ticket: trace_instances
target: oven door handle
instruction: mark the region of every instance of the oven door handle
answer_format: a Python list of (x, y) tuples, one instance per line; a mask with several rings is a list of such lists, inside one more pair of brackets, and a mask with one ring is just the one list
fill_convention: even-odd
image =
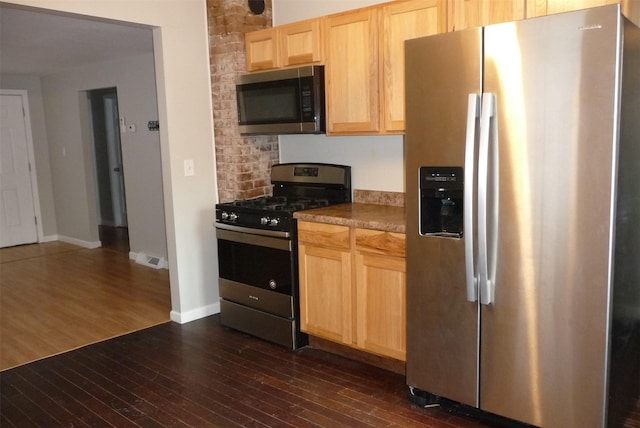
[[(273, 236), (266, 236), (263, 234), (256, 234), (256, 229), (225, 225), (225, 227), (219, 227), (219, 224), (216, 224), (216, 231), (217, 239), (271, 248), (291, 252), (292, 248), (291, 239), (283, 237)], [(289, 234), (289, 232), (280, 232), (283, 233)], [(269, 232), (276, 232), (274, 231), (266, 231)]]
[(257, 235), (267, 236), (281, 238), (290, 238), (290, 232), (286, 231), (268, 230), (246, 227), (230, 225), (223, 223), (216, 222), (214, 226), (218, 229), (222, 229), (232, 231)]

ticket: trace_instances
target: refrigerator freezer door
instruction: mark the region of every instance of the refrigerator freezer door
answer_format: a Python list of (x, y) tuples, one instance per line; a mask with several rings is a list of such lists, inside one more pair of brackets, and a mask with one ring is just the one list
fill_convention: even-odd
[(475, 235), (477, 230), (476, 225), (475, 195), (477, 171), (475, 158), (477, 137), (480, 133), (477, 127), (480, 113), (480, 96), (477, 94), (469, 94), (465, 148), (464, 185), (464, 222), (465, 263), (467, 291), (467, 300), (475, 303), (478, 299), (478, 279), (476, 267), (476, 244)]
[(485, 27), (484, 91), (497, 94), (498, 157), (492, 165), (499, 178), (499, 189), (493, 200), (498, 210), (497, 251), (494, 304), (481, 308), (481, 368), (480, 407), (484, 410), (538, 426), (553, 427), (595, 427), (604, 425), (606, 396), (607, 336), (612, 246), (612, 222), (617, 120), (619, 17), (616, 5)]
[(468, 302), (465, 272), (465, 230), (462, 238), (423, 236), (419, 233), (420, 215), (419, 202), (419, 168), (423, 166), (442, 167), (465, 167), (465, 145), (469, 94), (481, 94), (481, 29), (475, 29), (411, 40), (406, 43), (406, 111), (407, 123), (405, 140), (407, 229), (407, 383), (422, 390), (474, 406), (478, 403), (478, 302)]

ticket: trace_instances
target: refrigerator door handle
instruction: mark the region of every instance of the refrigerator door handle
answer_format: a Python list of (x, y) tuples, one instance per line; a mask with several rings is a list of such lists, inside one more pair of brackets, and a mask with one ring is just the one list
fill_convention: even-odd
[(477, 94), (468, 94), (468, 100), (464, 175), (464, 203), (463, 222), (464, 238), (467, 300), (470, 302), (477, 302), (478, 298), (478, 279), (476, 275), (476, 264), (474, 248), (474, 240), (476, 239), (474, 215), (475, 173), (475, 157), (476, 147), (477, 127), (480, 111), (480, 96)]
[(482, 97), (482, 110), (480, 122), (480, 137), (478, 161), (478, 265), (480, 299), (480, 303), (486, 305), (492, 304), (494, 299), (494, 285), (489, 276), (488, 207), (489, 172), (490, 138), (492, 134), (491, 129), (492, 121), (495, 122), (496, 108), (496, 98), (494, 93), (484, 93)]

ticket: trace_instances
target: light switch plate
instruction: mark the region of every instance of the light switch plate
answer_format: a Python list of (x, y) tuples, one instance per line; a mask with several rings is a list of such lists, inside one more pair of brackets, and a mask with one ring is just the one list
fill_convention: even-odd
[(185, 176), (194, 176), (194, 163), (193, 159), (185, 159), (184, 162), (184, 170)]

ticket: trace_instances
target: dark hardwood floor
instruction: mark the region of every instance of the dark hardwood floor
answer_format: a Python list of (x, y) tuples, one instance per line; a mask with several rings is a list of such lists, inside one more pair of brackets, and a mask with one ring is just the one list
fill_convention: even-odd
[(400, 375), (310, 348), (293, 352), (220, 326), (218, 316), (212, 316), (186, 324), (167, 323), (5, 371), (0, 373), (0, 423), (1, 427), (104, 426), (165, 426), (276, 427), (280, 426), (367, 427), (393, 426), (400, 427), (480, 427), (484, 425), (437, 408), (423, 409), (412, 406), (407, 399), (404, 378)]
[[(425, 409), (414, 406), (408, 400), (403, 376), (312, 348), (291, 351), (220, 326), (217, 315), (182, 325), (170, 322), (11, 369), (0, 373), (0, 423), (2, 427), (104, 426), (185, 427), (282, 427), (478, 427), (489, 426), (438, 407)], [(628, 427), (637, 427), (636, 422), (631, 421)]]
[[(54, 427), (58, 426), (171, 427), (411, 427), (466, 428), (491, 426), (439, 407), (419, 408), (408, 401), (404, 376), (312, 348), (290, 351), (244, 334), (221, 327), (218, 316), (213, 316), (182, 325), (168, 322), (0, 372), (0, 427)], [(632, 416), (624, 423), (624, 428), (640, 428), (640, 400)], [(1, 262), (3, 279), (9, 279), (11, 254), (4, 252)], [(128, 252), (128, 240), (123, 244), (121, 232), (112, 242), (122, 252)], [(35, 249), (46, 254), (51, 248), (43, 244)], [(2, 337), (2, 347), (8, 343), (5, 333)], [(34, 254), (16, 259), (34, 259)], [(57, 279), (64, 276), (53, 271)], [(3, 316), (9, 311), (3, 307)]]
[(114, 250), (119, 252), (128, 253), (130, 249), (129, 244), (128, 227), (115, 227), (103, 225), (99, 225), (99, 237), (102, 247)]

